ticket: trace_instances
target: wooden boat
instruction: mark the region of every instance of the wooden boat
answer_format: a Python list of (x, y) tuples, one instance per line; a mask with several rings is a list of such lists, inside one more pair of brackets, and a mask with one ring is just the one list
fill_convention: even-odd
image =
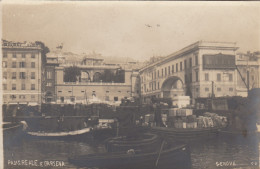
[(173, 140), (178, 140), (185, 141), (203, 139), (208, 139), (216, 137), (218, 135), (218, 131), (222, 128), (213, 127), (207, 128), (191, 128), (187, 129), (180, 128), (182, 129), (176, 128), (158, 127), (150, 127), (151, 131), (160, 135), (166, 138)]
[(144, 133), (144, 134), (136, 136), (137, 137), (129, 137), (125, 136), (117, 137), (110, 138), (106, 140), (106, 147), (109, 152), (121, 151), (125, 151), (131, 149), (140, 150), (140, 149), (144, 150), (148, 150), (158, 145), (158, 144), (160, 140), (157, 134), (149, 133)]
[(185, 145), (178, 146), (172, 147), (165, 146), (160, 148), (160, 149), (149, 152), (140, 152), (130, 151), (107, 153), (95, 154), (83, 155), (74, 157), (69, 159), (69, 162), (79, 167), (94, 167), (110, 169), (151, 169), (155, 168), (166, 169), (171, 168), (169, 169), (191, 168), (191, 161), (189, 148)]
[(89, 128), (84, 128), (79, 130), (71, 131), (52, 132), (45, 132), (41, 131), (37, 132), (27, 131), (27, 135), (31, 137), (46, 138), (67, 138), (74, 137), (72, 138), (82, 136), (91, 132), (91, 128), (87, 127)]

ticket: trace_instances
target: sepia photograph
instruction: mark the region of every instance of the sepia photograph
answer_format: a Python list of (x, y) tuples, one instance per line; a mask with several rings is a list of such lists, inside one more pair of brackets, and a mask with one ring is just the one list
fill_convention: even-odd
[(0, 103), (1, 121), (0, 141), (1, 159), (0, 168), (7, 169), (227, 169), (260, 169), (259, 149), (260, 133), (260, 2), (251, 2), (155, 1), (59, 1), (0, 1), (1, 42), (0, 57), (1, 66), (0, 73)]

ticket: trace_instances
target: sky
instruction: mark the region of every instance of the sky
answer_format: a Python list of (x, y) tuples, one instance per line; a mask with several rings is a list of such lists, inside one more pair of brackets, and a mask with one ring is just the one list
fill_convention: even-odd
[(2, 3), (2, 38), (7, 40), (16, 41), (41, 41), (52, 50), (55, 50), (58, 45), (63, 43), (63, 51), (77, 53), (88, 53), (93, 51), (100, 53), (104, 56), (129, 57), (138, 60), (146, 60), (153, 56), (166, 56), (200, 40), (227, 42), (236, 42), (240, 52), (260, 50), (260, 2), (152, 2), (117, 2), (33, 2), (20, 4), (14, 3)]

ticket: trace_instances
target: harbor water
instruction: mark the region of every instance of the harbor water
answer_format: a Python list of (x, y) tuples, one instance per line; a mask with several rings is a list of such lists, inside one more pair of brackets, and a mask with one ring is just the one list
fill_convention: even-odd
[[(50, 140), (34, 138), (30, 138), (25, 136), (16, 140), (11, 143), (5, 144), (4, 149), (4, 156), (5, 168), (54, 168), (79, 168), (73, 165), (68, 162), (68, 158), (74, 155), (80, 155), (105, 152), (105, 147), (102, 140), (97, 140), (92, 137), (87, 137), (79, 141), (73, 140)], [(229, 168), (259, 168), (259, 160), (258, 156), (259, 150), (259, 142), (257, 137), (243, 138), (228, 138), (219, 138), (208, 140), (203, 140), (191, 142), (189, 144), (191, 152), (192, 168), (196, 169)], [(31, 167), (22, 166), (21, 162), (25, 163)], [(18, 165), (18, 161), (20, 162), (20, 166)]]

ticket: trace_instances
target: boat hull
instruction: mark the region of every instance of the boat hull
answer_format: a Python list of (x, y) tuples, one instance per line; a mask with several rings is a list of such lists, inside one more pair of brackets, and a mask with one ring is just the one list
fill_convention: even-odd
[(27, 131), (27, 137), (41, 139), (76, 139), (78, 140), (83, 139), (87, 137), (91, 137), (91, 128), (85, 128), (83, 129), (74, 131), (62, 132), (35, 132)]
[[(149, 153), (131, 154), (127, 154), (126, 152), (122, 153), (112, 153), (97, 155), (92, 155), (80, 156), (70, 159), (69, 158), (69, 162), (77, 166), (82, 167), (94, 167), (110, 169), (134, 169), (132, 168), (139, 169), (151, 169), (155, 168), (166, 169), (170, 169), (191, 168), (191, 162), (189, 149), (185, 146), (179, 146), (177, 147), (168, 149), (161, 152), (159, 158), (159, 151)], [(157, 158), (159, 160), (156, 167)]]
[(220, 128), (211, 128), (193, 129), (177, 129), (173, 128), (157, 127), (151, 127), (151, 131), (160, 135), (165, 138), (176, 141), (180, 140), (181, 141), (190, 141), (202, 139), (211, 139), (215, 137), (217, 137), (219, 129)]
[(158, 145), (161, 140), (157, 134), (148, 133), (144, 133), (142, 136), (129, 138), (130, 137), (118, 137), (110, 138), (106, 140), (106, 148), (109, 152), (113, 152), (126, 151), (130, 149), (139, 150), (149, 151), (152, 147), (153, 148)]

